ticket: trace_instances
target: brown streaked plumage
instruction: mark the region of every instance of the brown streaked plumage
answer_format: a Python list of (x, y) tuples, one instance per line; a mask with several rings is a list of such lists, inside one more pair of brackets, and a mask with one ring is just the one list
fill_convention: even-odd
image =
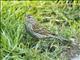
[(42, 39), (45, 38), (55, 38), (59, 40), (68, 40), (62, 37), (56, 36), (56, 35), (51, 33), (45, 28), (41, 26), (33, 16), (29, 15), (27, 15), (26, 18), (26, 23), (25, 24), (27, 33), (28, 33), (34, 38)]

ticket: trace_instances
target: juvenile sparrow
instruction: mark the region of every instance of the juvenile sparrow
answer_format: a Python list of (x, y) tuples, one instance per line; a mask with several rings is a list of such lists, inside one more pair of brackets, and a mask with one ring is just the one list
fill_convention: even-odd
[(58, 37), (55, 35), (54, 35), (48, 31), (38, 23), (34, 17), (30, 15), (27, 15), (26, 18), (25, 26), (27, 33), (33, 37), (34, 38), (42, 39), (46, 38), (44, 39), (48, 38), (52, 38), (60, 40), (66, 40), (66, 39), (62, 37)]

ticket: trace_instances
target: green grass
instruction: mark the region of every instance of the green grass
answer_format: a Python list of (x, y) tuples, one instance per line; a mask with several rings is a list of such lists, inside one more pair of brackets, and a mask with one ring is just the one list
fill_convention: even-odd
[[(1, 16), (1, 20), (0, 25), (1, 23), (0, 34), (1, 32), (0, 38), (1, 36), (0, 43), (0, 59), (3, 60), (61, 60), (60, 56), (61, 50), (62, 52), (62, 47), (59, 43), (59, 42), (55, 40), (56, 41), (41, 41), (41, 43), (39, 42), (35, 42), (35, 40), (30, 36), (26, 32), (26, 34), (24, 37), (25, 31), (25, 26), (24, 28), (25, 18), (25, 14), (31, 14), (33, 16), (44, 26), (51, 32), (53, 32), (61, 36), (65, 36), (63, 37), (70, 39), (68, 38), (75, 37), (80, 43), (80, 5), (79, 3), (80, 1), (76, 2), (76, 1), (73, 2), (73, 6), (72, 8), (67, 6), (65, 2), (63, 1), (59, 1), (58, 4), (55, 0), (54, 2), (52, 1), (1, 1), (1, 12), (0, 10), (1, 15), (0, 16)], [(49, 44), (50, 42), (55, 48), (56, 49), (52, 52), (49, 52), (48, 48), (47, 48)], [(45, 48), (43, 53), (40, 53), (40, 52), (42, 48)], [(36, 44), (35, 48), (30, 47), (33, 45)], [(44, 46), (46, 47), (43, 47)]]

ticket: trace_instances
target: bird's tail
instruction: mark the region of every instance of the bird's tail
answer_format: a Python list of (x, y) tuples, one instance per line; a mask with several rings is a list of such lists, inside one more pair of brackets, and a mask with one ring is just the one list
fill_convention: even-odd
[(66, 44), (67, 43), (72, 43), (72, 41), (68, 39), (61, 36), (53, 36), (53, 39), (55, 39), (62, 42)]

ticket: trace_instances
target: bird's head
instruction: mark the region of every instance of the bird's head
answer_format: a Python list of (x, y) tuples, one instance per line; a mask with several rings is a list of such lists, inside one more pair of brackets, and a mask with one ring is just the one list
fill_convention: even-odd
[(32, 16), (28, 14), (27, 16), (26, 14), (27, 19), (34, 18)]
[(35, 24), (36, 22), (33, 16), (32, 16), (28, 14), (27, 16), (26, 14), (26, 20), (28, 23)]

